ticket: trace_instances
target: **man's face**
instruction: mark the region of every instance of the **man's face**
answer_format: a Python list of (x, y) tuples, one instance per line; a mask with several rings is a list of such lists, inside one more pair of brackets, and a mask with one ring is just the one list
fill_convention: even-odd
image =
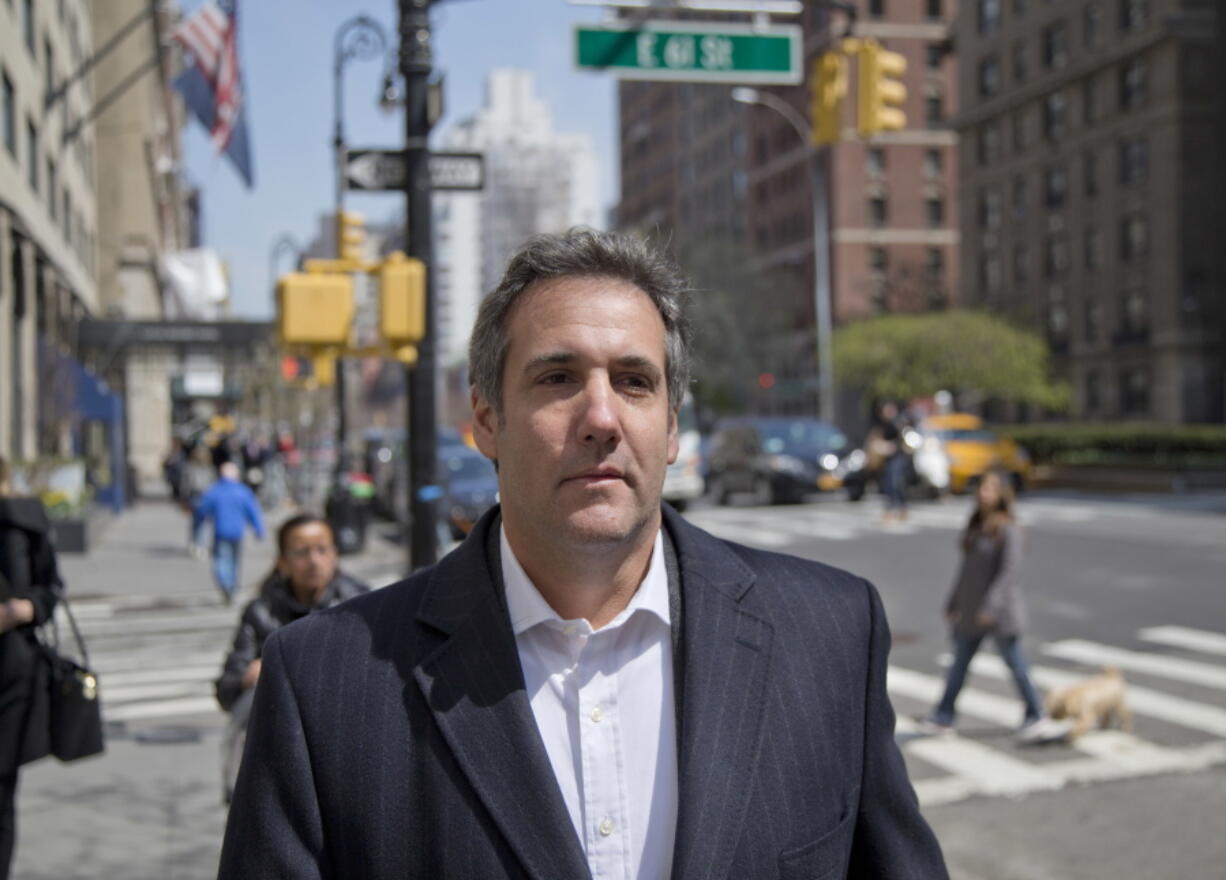
[(555, 541), (576, 545), (625, 542), (658, 527), (660, 498), (666, 468), (677, 456), (676, 418), (669, 405), (665, 369), (665, 328), (656, 307), (639, 288), (626, 282), (601, 278), (563, 277), (529, 287), (512, 310), (508, 324), (509, 347), (501, 380), (503, 413), (500, 419), (489, 403), (474, 396), (474, 436), (482, 453), (498, 461), (502, 512), (509, 532), (520, 540)]

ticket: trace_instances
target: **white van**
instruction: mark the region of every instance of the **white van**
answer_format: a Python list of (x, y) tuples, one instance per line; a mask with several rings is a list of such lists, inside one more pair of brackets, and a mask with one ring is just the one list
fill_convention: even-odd
[(667, 468), (663, 490), (663, 498), (679, 511), (683, 511), (689, 502), (702, 496), (704, 491), (700, 446), (701, 442), (693, 400), (687, 392), (678, 411), (678, 455), (676, 461)]

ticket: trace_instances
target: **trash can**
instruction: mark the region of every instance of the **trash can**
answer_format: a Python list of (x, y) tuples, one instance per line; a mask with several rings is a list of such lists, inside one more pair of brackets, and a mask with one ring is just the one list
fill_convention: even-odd
[(334, 534), (338, 552), (343, 555), (361, 552), (365, 546), (370, 503), (353, 495), (347, 487), (335, 487), (330, 493), (325, 504), (325, 516)]

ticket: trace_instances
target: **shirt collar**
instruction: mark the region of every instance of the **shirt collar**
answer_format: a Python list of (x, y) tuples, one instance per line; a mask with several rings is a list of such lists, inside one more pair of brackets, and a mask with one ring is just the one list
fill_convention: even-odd
[[(513, 632), (517, 637), (536, 625), (547, 622), (564, 623), (536, 588), (518, 561), (509, 543), (504, 527), (500, 523), (500, 555), (508, 610)], [(620, 625), (637, 611), (644, 611), (655, 616), (666, 625), (671, 625), (667, 574), (665, 566), (662, 530), (657, 530), (648, 571), (629, 603), (605, 628)]]

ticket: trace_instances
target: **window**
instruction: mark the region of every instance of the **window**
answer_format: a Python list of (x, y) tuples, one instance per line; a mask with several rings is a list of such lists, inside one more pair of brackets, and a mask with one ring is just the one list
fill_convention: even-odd
[(62, 229), (66, 240), (70, 240), (71, 234), (72, 201), (68, 188), (65, 186), (62, 197), (62, 204), (63, 208), (61, 216)]
[(1013, 259), (1013, 275), (1015, 284), (1020, 285), (1024, 284), (1028, 281), (1029, 273), (1029, 252), (1028, 247), (1024, 244), (1018, 244), (1014, 246)]
[(1096, 343), (1101, 337), (1103, 318), (1103, 309), (1101, 301), (1096, 297), (1088, 297), (1085, 302), (1085, 314), (1084, 337), (1087, 343)]
[(869, 7), (869, 13), (872, 18), (882, 18), (885, 14), (885, 0), (870, 0)]
[(1055, 301), (1050, 303), (1048, 307), (1047, 320), (1048, 337), (1055, 348), (1062, 352), (1067, 350), (1067, 343), (1069, 324), (1069, 318), (1067, 306), (1063, 302)]
[(48, 158), (46, 172), (48, 207), (50, 217), (53, 222), (57, 220), (58, 192), (58, 171), (54, 159)]
[(1098, 3), (1092, 3), (1085, 8), (1083, 21), (1084, 35), (1084, 45), (1088, 48), (1096, 48), (1100, 45), (1102, 37), (1102, 9)]
[(1148, 256), (1149, 248), (1149, 228), (1148, 219), (1143, 215), (1135, 214), (1123, 218), (1120, 222), (1120, 258), (1122, 262), (1129, 263), (1141, 260)]
[(1129, 32), (1140, 30), (1146, 25), (1148, 18), (1148, 0), (1120, 0), (1120, 25), (1122, 31)]
[(1085, 231), (1085, 268), (1090, 274), (1099, 270), (1104, 266), (1104, 256), (1103, 237), (1100, 229), (1094, 225), (1089, 225)]
[(978, 0), (978, 29), (980, 34), (987, 35), (995, 33), (1000, 27), (1000, 0)]
[(14, 88), (6, 72), (0, 72), (0, 80), (2, 80), (2, 89), (0, 93), (2, 100), (0, 107), (0, 123), (3, 127), (3, 136), (4, 142), (11, 156), (16, 160), (17, 156), (17, 140), (16, 103)]
[(1119, 90), (1120, 109), (1127, 112), (1143, 105), (1147, 96), (1147, 82), (1148, 76), (1147, 66), (1143, 58), (1137, 57), (1126, 63), (1120, 71)]
[(942, 0), (926, 0), (925, 7), (926, 17), (930, 19), (938, 19), (942, 18), (943, 12), (943, 5)]
[(986, 293), (999, 289), (1001, 280), (1000, 273), (1000, 261), (996, 253), (988, 251), (981, 254), (979, 269), (981, 286)]
[(24, 38), (26, 46), (32, 56), (36, 55), (36, 31), (33, 0), (23, 0), (22, 5), (22, 19)]
[(1028, 73), (1026, 43), (1019, 41), (1012, 46), (1012, 57), (1013, 77), (1015, 84), (1021, 84), (1026, 80)]
[(1120, 302), (1120, 328), (1121, 336), (1130, 341), (1142, 338), (1148, 334), (1149, 324), (1148, 298), (1142, 290), (1135, 288), (1124, 293)]
[(1143, 135), (1131, 138), (1126, 138), (1120, 142), (1120, 182), (1124, 185), (1132, 185), (1144, 182), (1148, 177), (1149, 160), (1148, 141)]
[(1002, 86), (1002, 81), (999, 59), (993, 55), (980, 60), (978, 67), (978, 88), (980, 97), (989, 98), (999, 94)]
[(1123, 370), (1120, 375), (1120, 392), (1121, 414), (1128, 416), (1148, 416), (1150, 407), (1149, 396), (1149, 378), (1148, 373), (1144, 368), (1136, 367)]
[(868, 212), (870, 225), (875, 228), (880, 228), (886, 225), (888, 218), (888, 212), (886, 199), (882, 196), (874, 196), (868, 200)]
[(1100, 85), (1100, 81), (1097, 77), (1091, 76), (1084, 81), (1083, 90), (1083, 116), (1086, 124), (1091, 125), (1102, 119), (1104, 115), (1103, 110), (1102, 89)]
[(1025, 111), (1019, 109), (1012, 114), (1011, 119), (1011, 131), (1013, 147), (1016, 152), (1023, 152), (1027, 146), (1027, 139), (1026, 118)]
[(54, 53), (49, 38), (44, 36), (43, 46), (44, 50), (44, 95), (50, 95), (54, 87)]
[(1043, 103), (1043, 127), (1045, 137), (1049, 140), (1060, 140), (1068, 134), (1068, 105), (1067, 98), (1063, 91), (1056, 91), (1046, 96)]
[(937, 95), (933, 96), (928, 96), (925, 100), (925, 106), (926, 124), (929, 129), (942, 127), (944, 118), (943, 111), (943, 100), (941, 96)]
[(37, 193), (39, 189), (39, 162), (38, 139), (38, 130), (32, 119), (27, 118), (27, 145), (28, 181), (32, 190)]
[(980, 224), (983, 229), (990, 230), (998, 228), (1001, 224), (1001, 201), (999, 191), (994, 188), (988, 188), (980, 192), (979, 203), (979, 216)]
[(1097, 154), (1092, 151), (1085, 152), (1083, 160), (1084, 192), (1087, 198), (1093, 198), (1097, 195), (1099, 190), (1098, 183), (1098, 169)]
[(1012, 214), (1015, 221), (1020, 221), (1025, 218), (1027, 211), (1027, 187), (1025, 177), (1014, 177), (1012, 184)]
[(869, 177), (878, 178), (884, 176), (886, 165), (886, 158), (884, 149), (879, 147), (870, 147), (867, 151), (866, 160), (866, 169)]
[(978, 131), (977, 156), (980, 166), (986, 166), (995, 163), (1000, 158), (1000, 130), (995, 122), (982, 125)]
[(945, 263), (943, 249), (936, 247), (930, 247), (926, 249), (925, 262), (925, 274), (929, 280), (938, 280), (943, 279)]
[(1101, 409), (1102, 402), (1101, 379), (1098, 370), (1088, 370), (1085, 379), (1085, 391), (1084, 406), (1087, 414), (1097, 414)]
[(885, 247), (874, 246), (869, 248), (868, 256), (869, 258), (869, 268), (871, 272), (882, 274), (888, 271), (888, 253)]
[(1044, 204), (1050, 210), (1058, 210), (1063, 208), (1067, 202), (1068, 184), (1068, 178), (1067, 169), (1062, 166), (1053, 166), (1046, 169), (1044, 173)]
[(1063, 21), (1058, 21), (1044, 27), (1041, 34), (1042, 56), (1044, 67), (1048, 69), (1062, 67), (1068, 62), (1069, 52), (1067, 24)]
[(928, 148), (925, 153), (923, 164), (923, 173), (925, 177), (930, 179), (940, 177), (943, 171), (943, 152), (938, 148)]
[(926, 65), (929, 70), (935, 71), (940, 70), (945, 56), (945, 50), (938, 44), (928, 44), (925, 51), (926, 61)]
[(1067, 239), (1062, 235), (1050, 235), (1044, 240), (1044, 275), (1048, 280), (1059, 278), (1066, 274), (1069, 268), (1069, 251)]
[(945, 222), (944, 200), (939, 197), (931, 197), (926, 200), (926, 214), (929, 228), (941, 228)]

